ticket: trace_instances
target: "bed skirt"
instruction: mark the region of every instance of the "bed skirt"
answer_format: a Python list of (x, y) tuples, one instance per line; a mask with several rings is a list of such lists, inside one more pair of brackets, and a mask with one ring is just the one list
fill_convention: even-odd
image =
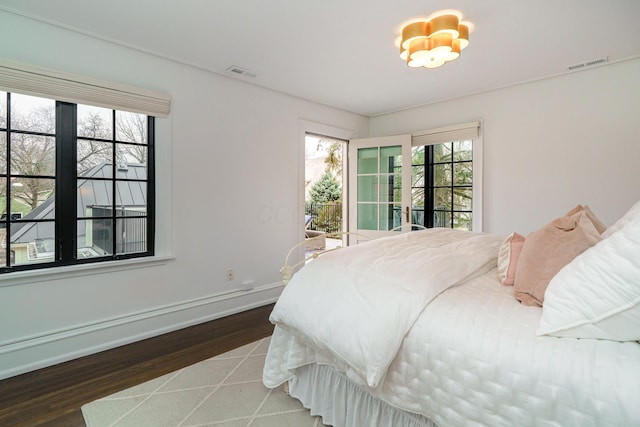
[(374, 397), (366, 391), (349, 381), (344, 375), (325, 365), (310, 364), (296, 369), (296, 376), (288, 382), (290, 395), (301, 401), (304, 407), (309, 408), (312, 416), (321, 416), (324, 423), (336, 427), (356, 427), (360, 426), (383, 427), (438, 427), (435, 423), (420, 415), (414, 414), (395, 408), (383, 401)]

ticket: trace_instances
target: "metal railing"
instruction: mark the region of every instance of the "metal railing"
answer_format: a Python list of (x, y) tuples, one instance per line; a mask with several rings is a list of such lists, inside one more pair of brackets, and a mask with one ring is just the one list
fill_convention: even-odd
[[(307, 229), (312, 230), (324, 231), (329, 234), (342, 232), (342, 203), (305, 203), (305, 215), (311, 216), (311, 221)], [(433, 211), (434, 218), (433, 227), (450, 227), (452, 211), (447, 211), (444, 206), (436, 206)], [(425, 211), (423, 207), (416, 207), (415, 205), (412, 209), (411, 222), (413, 224), (425, 225)], [(400, 224), (402, 213), (400, 209), (394, 209), (393, 216), (393, 224)]]
[(342, 232), (342, 202), (336, 203), (305, 203), (305, 215), (310, 215), (312, 219), (308, 227), (309, 230), (314, 230), (323, 231), (329, 234)]
[[(116, 253), (126, 253), (139, 252), (147, 250), (147, 218), (145, 212), (128, 209), (124, 207), (118, 207), (116, 216), (115, 227), (111, 218), (97, 218), (92, 220), (91, 240), (94, 247), (101, 249), (106, 254), (112, 252), (113, 239), (115, 239)], [(94, 216), (108, 216), (112, 214), (112, 207), (93, 207), (92, 209)]]

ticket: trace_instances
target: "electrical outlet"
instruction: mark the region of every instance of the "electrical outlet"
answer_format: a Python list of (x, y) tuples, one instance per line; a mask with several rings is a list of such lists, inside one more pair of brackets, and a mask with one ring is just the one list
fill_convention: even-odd
[(233, 281), (234, 279), (234, 274), (233, 269), (227, 269), (226, 278), (227, 276), (227, 281)]

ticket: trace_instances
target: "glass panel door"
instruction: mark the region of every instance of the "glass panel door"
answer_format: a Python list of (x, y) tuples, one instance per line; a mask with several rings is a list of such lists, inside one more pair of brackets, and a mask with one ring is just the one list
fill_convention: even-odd
[(410, 183), (411, 161), (411, 135), (401, 135), (400, 136), (352, 140), (349, 145), (350, 195), (350, 231), (354, 232), (358, 241), (381, 237), (410, 229), (410, 206), (411, 188), (403, 183)]

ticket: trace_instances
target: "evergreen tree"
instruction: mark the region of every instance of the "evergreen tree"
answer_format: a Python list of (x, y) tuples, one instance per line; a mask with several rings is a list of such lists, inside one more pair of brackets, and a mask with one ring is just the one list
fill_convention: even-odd
[(310, 201), (313, 203), (328, 203), (341, 200), (342, 194), (342, 190), (341, 186), (335, 178), (330, 173), (326, 172), (312, 187), (309, 192)]

